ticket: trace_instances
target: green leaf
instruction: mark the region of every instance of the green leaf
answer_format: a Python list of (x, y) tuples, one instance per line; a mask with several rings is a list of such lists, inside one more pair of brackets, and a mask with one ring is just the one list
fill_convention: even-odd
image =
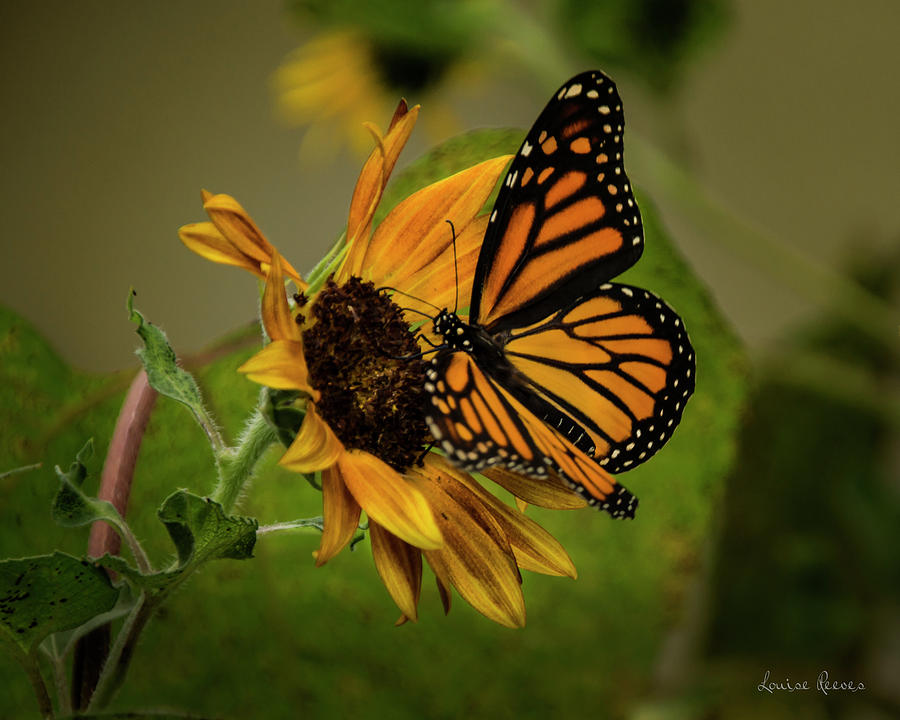
[(120, 557), (105, 555), (97, 561), (100, 565), (123, 575), (136, 586), (152, 592), (161, 592), (207, 561), (217, 559), (250, 559), (255, 544), (258, 522), (252, 518), (226, 515), (218, 502), (181, 490), (170, 495), (159, 509), (158, 516), (165, 526), (175, 546), (178, 564), (170, 570), (149, 574), (142, 574)]
[(122, 519), (115, 507), (109, 502), (90, 497), (81, 490), (88, 473), (85, 463), (93, 454), (93, 439), (89, 439), (78, 453), (75, 460), (65, 473), (57, 465), (55, 469), (61, 484), (53, 502), (51, 513), (55, 522), (65, 527), (75, 527), (85, 525), (98, 520), (105, 520), (122, 532)]
[(127, 301), (127, 307), (130, 319), (137, 325), (137, 332), (144, 343), (144, 348), (138, 349), (137, 354), (141, 360), (147, 374), (149, 384), (158, 392), (187, 406), (209, 437), (214, 449), (219, 450), (223, 445), (213, 422), (205, 409), (199, 388), (193, 376), (178, 365), (177, 357), (170, 345), (164, 332), (154, 324), (145, 320), (142, 314), (133, 307), (133, 298), (136, 293), (132, 289)]
[(298, 391), (273, 389), (267, 389), (265, 403), (261, 411), (268, 422), (275, 428), (279, 440), (285, 447), (289, 447), (296, 437), (305, 416), (305, 400), (299, 408), (297, 402), (301, 395)]
[(114, 606), (109, 610), (93, 616), (85, 622), (75, 628), (64, 631), (54, 633), (44, 639), (40, 646), (41, 650), (54, 660), (66, 658), (73, 648), (77, 640), (95, 629), (127, 615), (133, 608), (137, 598), (127, 583), (119, 585), (119, 596)]
[(165, 525), (176, 547), (180, 568), (218, 558), (248, 559), (252, 557), (258, 523), (255, 519), (237, 516), (226, 516), (220, 504), (208, 498), (203, 498), (183, 490), (174, 493), (166, 499), (158, 512), (159, 518)]
[(114, 606), (120, 591), (112, 586), (106, 572), (87, 561), (59, 552), (53, 554), (0, 562), (0, 638), (29, 654), (49, 634), (78, 627), (100, 613), (105, 613)]

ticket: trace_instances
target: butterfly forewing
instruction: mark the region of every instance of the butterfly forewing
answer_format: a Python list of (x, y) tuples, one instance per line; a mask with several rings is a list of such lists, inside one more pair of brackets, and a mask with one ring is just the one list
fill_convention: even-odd
[(613, 81), (599, 70), (581, 73), (561, 87), (535, 122), (511, 165), (492, 212), (474, 277), (470, 320), (493, 331), (529, 324), (551, 313), (572, 298), (587, 293), (635, 263), (643, 250), (643, 233), (640, 215), (623, 163), (624, 118), (621, 100)]

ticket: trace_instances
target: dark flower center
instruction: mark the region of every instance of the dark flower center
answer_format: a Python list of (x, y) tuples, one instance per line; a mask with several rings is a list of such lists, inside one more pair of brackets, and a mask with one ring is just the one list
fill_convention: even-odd
[(426, 402), (424, 364), (421, 358), (405, 359), (420, 351), (399, 307), (386, 296), (376, 291), (373, 283), (352, 278), (340, 287), (330, 279), (316, 298), (310, 310), (315, 321), (302, 335), (311, 384), (321, 393), (316, 409), (346, 447), (370, 452), (400, 472), (410, 467), (416, 459), (428, 437), (423, 410)]

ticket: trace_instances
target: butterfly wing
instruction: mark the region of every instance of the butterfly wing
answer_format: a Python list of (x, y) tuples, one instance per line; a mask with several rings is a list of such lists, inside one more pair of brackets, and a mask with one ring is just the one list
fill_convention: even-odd
[(694, 389), (696, 360), (682, 320), (666, 303), (645, 289), (609, 282), (586, 297), (582, 298), (534, 325), (513, 331), (504, 347), (505, 357), (528, 382), (519, 392), (521, 399), (546, 422), (559, 430), (607, 470), (616, 473), (631, 469), (651, 457), (671, 436)]
[(589, 71), (576, 76), (562, 86), (539, 116), (514, 159), (495, 202), (474, 275), (470, 321), (494, 331), (534, 322), (624, 271), (638, 260), (643, 248), (643, 233), (640, 215), (623, 163), (624, 118), (621, 100), (613, 81), (600, 71)]
[(453, 462), (467, 471), (478, 471), (496, 464), (530, 476), (542, 477), (553, 471), (559, 473), (591, 503), (615, 517), (633, 517), (638, 501), (626, 488), (619, 484), (591, 458), (557, 431), (551, 428), (512, 392), (481, 370), (471, 355), (465, 352), (448, 350), (436, 355), (428, 371), (429, 381), (425, 386), (431, 397), (432, 410), (426, 419), (433, 435)]

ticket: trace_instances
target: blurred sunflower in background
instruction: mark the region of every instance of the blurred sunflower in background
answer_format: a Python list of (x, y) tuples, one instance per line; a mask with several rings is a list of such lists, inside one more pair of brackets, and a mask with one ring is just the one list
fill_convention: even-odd
[(443, 100), (450, 85), (471, 93), (500, 69), (510, 68), (549, 84), (583, 66), (593, 64), (636, 77), (654, 92), (663, 93), (675, 88), (689, 61), (718, 35), (728, 17), (724, 0), (560, 0), (546, 4), (496, 0), (421, 0), (412, 4), (399, 0), (291, 0), (288, 10), (309, 39), (289, 54), (273, 75), (272, 84), (278, 116), (286, 123), (306, 128), (300, 151), (304, 157), (328, 157), (345, 143), (361, 154), (368, 150), (368, 138), (361, 128), (365, 119), (388, 115), (397, 95), (428, 103), (431, 112), (425, 122), (430, 141), (439, 141), (458, 131), (457, 112)]
[(398, 95), (427, 102), (431, 111), (424, 124), (432, 140), (445, 138), (460, 129), (454, 110), (434, 92), (448, 82), (471, 83), (478, 72), (470, 59), (474, 55), (481, 36), (471, 29), (483, 25), (491, 4), (478, 1), (454, 3), (428, 1), (412, 5), (385, 0), (368, 3), (346, 0), (325, 3), (318, 0), (297, 0), (289, 5), (301, 28), (317, 30), (316, 34), (287, 56), (272, 78), (278, 116), (288, 123), (307, 127), (300, 150), (304, 156), (327, 155), (346, 142), (360, 154), (368, 150), (369, 139), (361, 129), (365, 119), (388, 115)]
[[(518, 508), (507, 506), (482, 487), (474, 477), (455, 468), (437, 453), (424, 452), (429, 436), (424, 420), (424, 365), (414, 327), (422, 321), (415, 304), (450, 306), (459, 286), (468, 289), (488, 217), (480, 213), (511, 157), (501, 155), (419, 190), (392, 209), (373, 232), (373, 218), (394, 165), (415, 124), (419, 109), (400, 104), (386, 136), (368, 124), (377, 144), (361, 171), (351, 202), (345, 239), (305, 282), (266, 239), (244, 209), (230, 196), (204, 193), (204, 206), (212, 221), (184, 226), (179, 233), (186, 246), (210, 260), (242, 267), (266, 279), (260, 312), (269, 343), (239, 369), (249, 378), (279, 392), (271, 415), (288, 447), (279, 464), (307, 476), (320, 473), (323, 498), (323, 533), (316, 555), (317, 566), (326, 563), (352, 541), (365, 510), (375, 565), (388, 591), (402, 612), (401, 621), (416, 620), (424, 557), (434, 572), (445, 610), (449, 610), (451, 585), (478, 611), (501, 625), (520, 628), (526, 621), (519, 569), (575, 578), (575, 568), (562, 546)], [(533, 480), (496, 468), (485, 473), (521, 500), (553, 508), (581, 508), (585, 501), (556, 477)], [(288, 277), (298, 290), (291, 305), (284, 285)], [(398, 307), (386, 289), (404, 298), (405, 308)], [(456, 227), (455, 249), (447, 219)]]

